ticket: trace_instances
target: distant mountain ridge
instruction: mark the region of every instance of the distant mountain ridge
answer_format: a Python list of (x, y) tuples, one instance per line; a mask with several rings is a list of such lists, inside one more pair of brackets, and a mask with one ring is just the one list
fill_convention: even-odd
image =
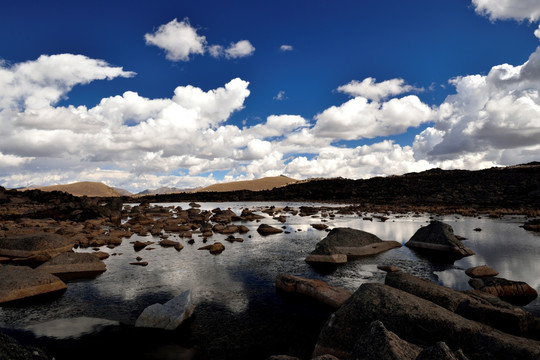
[[(102, 183), (98, 182), (82, 181), (84, 182), (77, 182), (69, 184), (65, 184), (45, 186), (35, 186), (31, 189), (36, 189), (47, 192), (56, 191), (60, 191), (68, 193), (75, 196), (102, 197), (114, 197), (129, 196), (132, 194), (125, 190), (121, 191), (118, 191)], [(129, 195), (125, 195), (121, 192), (126, 191)]]
[(251, 180), (238, 181), (214, 184), (194, 191), (195, 192), (221, 192), (245, 190), (254, 191), (271, 190), (277, 187), (280, 187), (299, 182), (300, 181), (283, 175), (270, 177), (264, 177), (259, 179)]

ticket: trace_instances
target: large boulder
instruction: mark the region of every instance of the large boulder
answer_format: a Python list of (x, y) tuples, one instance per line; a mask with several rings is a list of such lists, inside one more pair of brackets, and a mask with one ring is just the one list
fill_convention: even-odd
[(72, 239), (56, 234), (43, 232), (45, 233), (38, 233), (0, 238), (0, 255), (15, 258), (33, 258), (42, 262), (52, 258), (61, 253), (69, 251), (73, 248), (75, 241)]
[(444, 342), (439, 342), (434, 345), (423, 350), (418, 356), (415, 360), (468, 360), (461, 350), (453, 352)]
[(320, 334), (313, 355), (331, 354), (341, 358), (349, 358), (358, 339), (369, 327), (372, 322), (378, 320), (382, 321), (388, 329), (406, 341), (423, 346), (429, 346), (443, 340), (451, 349), (461, 349), (469, 359), (538, 359), (540, 355), (540, 342), (503, 333), (490, 327), (464, 318), (438, 305), (408, 293), (383, 284), (369, 283), (361, 286), (341, 308), (331, 315)]
[(401, 247), (400, 243), (396, 241), (383, 241), (375, 235), (364, 231), (348, 228), (335, 228), (329, 232), (326, 238), (317, 243), (315, 250), (304, 260), (312, 264), (324, 263), (335, 264), (345, 263), (347, 260), (361, 257), (374, 255), (397, 247)]
[(409, 293), (434, 303), (466, 318), (483, 323), (505, 332), (520, 336), (533, 336), (536, 328), (534, 317), (528, 312), (518, 307), (513, 306), (496, 298), (490, 298), (489, 294), (483, 295), (476, 292), (463, 293), (414, 276), (403, 272), (396, 272), (386, 274), (385, 284)]
[(405, 245), (405, 246), (435, 253), (442, 254), (457, 258), (476, 254), (472, 250), (466, 247), (454, 234), (453, 229), (450, 225), (437, 221), (432, 221), (428, 226), (420, 228), (410, 239)]
[(474, 289), (492, 294), (512, 304), (519, 305), (526, 305), (538, 297), (537, 291), (525, 282), (509, 280), (503, 278), (493, 277), (489, 277), (487, 278), (480, 278), (470, 279), (469, 283)]
[(192, 315), (195, 307), (192, 301), (191, 291), (187, 290), (164, 304), (157, 303), (147, 307), (141, 314), (136, 321), (135, 327), (158, 328), (168, 330), (173, 330), (177, 328), (188, 318)]
[(41, 265), (37, 269), (54, 275), (65, 281), (80, 278), (92, 278), (106, 271), (106, 267), (105, 263), (92, 253), (83, 253), (67, 252), (61, 254)]
[(296, 293), (308, 296), (334, 308), (339, 308), (353, 294), (350, 291), (339, 287), (332, 287), (322, 280), (308, 279), (297, 276), (284, 274), (281, 274), (276, 277), (276, 288), (289, 293)]
[(63, 291), (67, 288), (66, 284), (57, 277), (53, 275), (25, 266), (15, 266), (5, 265), (0, 268), (0, 304), (42, 295), (55, 293)]

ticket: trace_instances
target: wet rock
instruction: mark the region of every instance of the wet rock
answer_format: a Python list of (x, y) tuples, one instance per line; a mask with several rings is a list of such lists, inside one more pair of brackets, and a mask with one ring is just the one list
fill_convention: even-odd
[(401, 244), (395, 241), (383, 241), (373, 234), (359, 230), (348, 228), (335, 228), (329, 232), (327, 237), (317, 243), (315, 250), (304, 260), (310, 264), (327, 263), (343, 263), (345, 254), (347, 260), (367, 256), (374, 255), (397, 247), (401, 247)]
[(135, 262), (131, 262), (130, 265), (143, 266), (143, 267), (148, 265), (148, 262), (146, 261), (139, 261)]
[(312, 227), (317, 230), (324, 230), (328, 228), (328, 225), (324, 224), (311, 224)]
[(157, 303), (145, 308), (136, 321), (135, 327), (158, 328), (168, 330), (173, 330), (177, 328), (188, 318), (192, 315), (195, 307), (192, 301), (191, 291), (187, 290), (164, 304)]
[(498, 272), (492, 268), (486, 265), (482, 265), (480, 266), (472, 267), (467, 269), (465, 272), (468, 276), (473, 278), (492, 277), (496, 276), (500, 273)]
[(244, 234), (248, 232), (249, 232), (249, 230), (246, 226), (242, 225), (239, 225), (238, 227), (238, 231), (240, 234)]
[(179, 251), (183, 249), (183, 247), (180, 242), (175, 241), (167, 239), (163, 239), (163, 240), (159, 242), (159, 245), (163, 247), (173, 247), (178, 251)]
[(540, 232), (540, 219), (534, 219), (527, 221), (523, 226), (524, 229), (527, 230), (531, 231)]
[(5, 265), (0, 268), (0, 304), (42, 295), (47, 294), (55, 293), (63, 291), (67, 288), (66, 284), (57, 277), (48, 273), (33, 269), (29, 267)]
[(357, 341), (373, 321), (380, 320), (391, 331), (401, 338), (416, 345), (429, 346), (442, 340), (455, 350), (461, 348), (466, 356), (471, 359), (537, 359), (540, 355), (540, 342), (503, 333), (485, 325), (466, 319), (429, 301), (386, 285), (375, 283), (366, 283), (361, 286), (341, 308), (331, 315), (320, 334), (313, 355), (331, 354), (340, 358), (346, 358), (350, 356)]
[(480, 278), (470, 279), (469, 283), (474, 289), (492, 294), (502, 299), (503, 300), (515, 305), (526, 305), (539, 296), (536, 290), (524, 282), (509, 280), (502, 278), (490, 277), (488, 278)]
[(371, 323), (369, 327), (360, 337), (358, 341), (355, 345), (351, 357), (347, 360), (414, 360), (421, 351), (420, 347), (403, 340), (393, 332), (387, 330), (382, 322), (378, 320)]
[(75, 243), (72, 239), (56, 234), (46, 233), (37, 233), (33, 234), (0, 238), (0, 255), (15, 258), (36, 258), (38, 257), (45, 260), (45, 261), (61, 253), (69, 251), (72, 249)]
[(398, 268), (394, 266), (388, 265), (379, 265), (376, 267), (380, 270), (387, 272), (399, 272), (402, 271)]
[(437, 342), (436, 344), (421, 351), (416, 360), (469, 360), (460, 349), (454, 352), (443, 342)]
[(434, 283), (403, 272), (397, 273), (389, 273), (386, 275), (385, 284), (401, 290), (429, 301), (445, 308), (468, 319), (483, 323), (505, 332), (516, 335), (529, 337), (533, 335), (535, 330), (534, 319), (531, 314), (518, 307), (515, 307), (496, 298), (488, 294), (484, 295), (478, 292), (471, 292), (463, 293)]
[(330, 286), (325, 281), (313, 279), (308, 279), (292, 275), (281, 274), (276, 277), (276, 288), (289, 293), (295, 293), (308, 296), (334, 308), (338, 308), (344, 304), (353, 293), (343, 288)]
[(153, 244), (153, 242), (149, 241), (146, 242), (136, 241), (133, 244), (133, 246), (135, 251), (139, 251), (146, 247), (147, 246)]
[(417, 231), (405, 245), (405, 246), (417, 249), (428, 251), (433, 253), (446, 254), (453, 257), (458, 258), (466, 256), (474, 255), (473, 251), (465, 246), (456, 238), (450, 225), (437, 221), (432, 221), (428, 226), (419, 228)]
[(231, 242), (242, 242), (245, 241), (241, 238), (237, 238), (232, 235), (230, 235), (224, 240)]
[(281, 233), (284, 231), (281, 229), (279, 229), (266, 224), (262, 224), (257, 228), (257, 232), (262, 235), (269, 235), (274, 234)]
[(217, 243), (212, 244), (209, 250), (211, 254), (219, 254), (225, 250), (225, 246), (221, 243), (219, 242), (215, 242)]
[(67, 252), (61, 254), (41, 265), (37, 269), (54, 275), (65, 281), (80, 278), (92, 278), (106, 271), (106, 267), (105, 263), (92, 253), (81, 253)]
[(93, 253), (91, 253), (99, 259), (102, 260), (104, 260), (110, 257), (110, 254), (106, 252), (102, 251), (97, 251)]

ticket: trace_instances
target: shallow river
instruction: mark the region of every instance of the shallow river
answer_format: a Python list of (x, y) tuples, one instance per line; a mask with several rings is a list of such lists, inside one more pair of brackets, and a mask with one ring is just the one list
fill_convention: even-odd
[[(100, 249), (114, 255), (105, 260), (107, 271), (95, 279), (69, 282), (67, 291), (59, 298), (25, 306), (0, 308), (0, 328), (21, 341), (44, 347), (58, 359), (81, 358), (115, 358), (107, 349), (113, 346), (128, 356), (144, 359), (186, 359), (196, 348), (200, 359), (229, 358), (265, 359), (269, 354), (289, 354), (308, 358), (321, 327), (332, 310), (311, 301), (276, 293), (274, 282), (278, 273), (288, 273), (310, 278), (319, 278), (332, 285), (341, 286), (354, 291), (364, 282), (383, 282), (385, 273), (377, 269), (376, 265), (394, 265), (408, 272), (459, 290), (470, 289), (464, 271), (468, 267), (486, 264), (499, 271), (500, 277), (524, 281), (540, 292), (540, 234), (526, 231), (519, 227), (525, 220), (521, 217), (506, 217), (502, 219), (476, 218), (457, 216), (433, 216), (453, 226), (455, 234), (466, 237), (464, 244), (477, 253), (450, 264), (435, 263), (405, 247), (394, 249), (376, 256), (352, 261), (329, 273), (320, 273), (303, 261), (327, 232), (312, 229), (311, 224), (321, 222), (322, 218), (304, 217), (288, 215), (287, 222), (283, 224), (269, 217), (260, 221), (277, 227), (288, 226), (283, 234), (261, 236), (255, 231), (261, 223), (253, 222), (242, 223), (251, 230), (242, 237), (244, 242), (231, 243), (224, 241), (225, 235), (214, 235), (208, 242), (221, 241), (227, 249), (219, 255), (212, 255), (207, 251), (196, 250), (202, 245), (202, 239), (194, 235), (195, 244), (189, 245), (186, 239), (178, 239), (173, 235), (169, 239), (181, 241), (185, 248), (178, 253), (174, 248), (160, 248), (157, 238), (133, 236), (114, 249)], [(137, 329), (132, 326), (145, 307), (157, 302), (162, 303), (190, 288), (197, 308), (192, 319), (178, 330), (171, 332)], [(337, 215), (333, 218), (324, 219), (329, 227), (349, 227), (370, 232), (385, 240), (395, 240), (404, 244), (418, 229), (429, 222), (429, 216), (393, 215), (385, 222), (364, 220), (357, 215)], [(201, 203), (202, 209), (229, 208), (239, 214), (243, 208), (260, 209), (269, 205), (297, 208), (301, 205), (322, 206), (321, 204), (274, 203)], [(151, 250), (134, 251), (130, 241), (156, 241)], [(536, 316), (540, 316), (540, 299), (525, 307)], [(145, 267), (129, 265), (138, 255), (150, 264)], [(188, 207), (187, 203), (162, 204)]]

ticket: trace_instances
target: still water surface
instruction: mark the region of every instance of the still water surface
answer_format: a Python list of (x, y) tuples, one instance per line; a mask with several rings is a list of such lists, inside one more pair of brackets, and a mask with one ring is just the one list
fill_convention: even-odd
[[(181, 340), (159, 335), (167, 344), (154, 339), (156, 346), (173, 346), (176, 355), (178, 343), (187, 347), (198, 346), (203, 358), (227, 358), (242, 357), (263, 358), (272, 353), (287, 353), (308, 357), (319, 330), (331, 310), (309, 301), (295, 299), (276, 293), (274, 283), (277, 274), (286, 273), (323, 280), (332, 285), (341, 286), (353, 291), (366, 282), (383, 282), (385, 273), (377, 269), (377, 265), (394, 265), (408, 272), (459, 290), (470, 290), (464, 270), (469, 267), (486, 264), (498, 270), (502, 278), (524, 281), (540, 292), (540, 234), (526, 231), (519, 226), (526, 220), (520, 216), (497, 219), (454, 216), (431, 216), (452, 225), (455, 234), (466, 237), (465, 244), (477, 254), (452, 263), (436, 263), (406, 247), (396, 249), (371, 257), (352, 261), (330, 273), (320, 273), (303, 261), (316, 245), (327, 233), (313, 229), (310, 224), (321, 222), (322, 218), (287, 215), (287, 222), (283, 224), (269, 217), (260, 221), (278, 227), (286, 226), (285, 233), (263, 237), (256, 232), (259, 222), (243, 222), (251, 231), (241, 236), (245, 242), (229, 243), (223, 239), (227, 236), (215, 234), (208, 242), (220, 241), (227, 247), (221, 255), (198, 250), (203, 240), (194, 234), (195, 244), (189, 245), (186, 240), (172, 235), (169, 239), (181, 241), (185, 248), (179, 252), (157, 245), (159, 238), (133, 236), (114, 249), (100, 248), (113, 255), (106, 259), (107, 271), (93, 280), (68, 282), (68, 290), (58, 299), (22, 307), (0, 308), (0, 328), (11, 330), (15, 336), (20, 331), (33, 339), (42, 339), (42, 345), (57, 350), (51, 343), (52, 339), (76, 339), (116, 326), (131, 327), (144, 308), (156, 302), (162, 303), (190, 288), (197, 308), (194, 318), (185, 328)], [(324, 219), (329, 227), (349, 227), (370, 232), (385, 240), (395, 240), (403, 244), (421, 227), (430, 221), (430, 215), (390, 215), (386, 222), (364, 220), (359, 215), (338, 215)], [(322, 204), (272, 203), (201, 203), (201, 209), (228, 208), (239, 214), (243, 208), (260, 209), (272, 205), (278, 208), (286, 206), (297, 208), (302, 205), (323, 206)], [(149, 248), (135, 252), (130, 242), (137, 240), (157, 242)], [(540, 299), (525, 307), (536, 316), (540, 316)], [(129, 265), (139, 256), (149, 263), (146, 267)], [(184, 202), (162, 205), (188, 207)], [(161, 350), (144, 348), (155, 355)], [(93, 251), (88, 248), (76, 251)], [(150, 356), (140, 358), (160, 358)]]

